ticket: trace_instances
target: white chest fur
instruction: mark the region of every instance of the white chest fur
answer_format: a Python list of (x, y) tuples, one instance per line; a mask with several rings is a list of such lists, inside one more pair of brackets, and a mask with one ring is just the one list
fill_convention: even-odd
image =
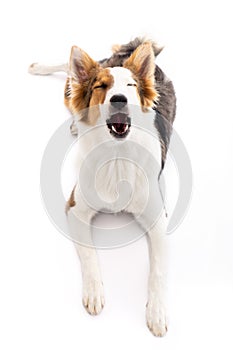
[(160, 144), (154, 128), (154, 134), (148, 133), (148, 131), (132, 126), (130, 133), (125, 140), (117, 140), (112, 137), (105, 126), (96, 127), (92, 132), (85, 133), (79, 140), (77, 144), (77, 165), (78, 177), (76, 195), (79, 196), (81, 191), (82, 197), (86, 203), (97, 211), (104, 209), (111, 212), (118, 212), (124, 210), (135, 213), (141, 210), (146, 205), (151, 188), (156, 185), (161, 165), (161, 151)]

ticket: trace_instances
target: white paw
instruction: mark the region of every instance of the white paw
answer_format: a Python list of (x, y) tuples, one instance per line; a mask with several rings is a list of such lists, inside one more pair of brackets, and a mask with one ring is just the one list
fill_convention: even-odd
[(103, 283), (100, 281), (91, 280), (89, 281), (84, 283), (83, 290), (83, 304), (89, 314), (94, 315), (98, 315), (102, 310), (104, 306), (105, 301), (104, 298)]
[(162, 303), (157, 300), (150, 300), (147, 305), (146, 311), (146, 315), (147, 325), (150, 330), (153, 334), (154, 335), (158, 337), (162, 337), (166, 334), (167, 330), (167, 321), (165, 308)]

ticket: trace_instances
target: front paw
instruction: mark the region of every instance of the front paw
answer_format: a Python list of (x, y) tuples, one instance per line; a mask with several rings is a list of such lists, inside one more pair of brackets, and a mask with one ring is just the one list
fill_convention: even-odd
[(150, 330), (152, 334), (158, 337), (162, 337), (166, 334), (167, 330), (167, 324), (166, 311), (164, 305), (158, 300), (150, 300), (147, 305), (146, 312), (146, 317), (147, 325)]
[(85, 282), (83, 288), (83, 304), (89, 314), (94, 315), (98, 315), (102, 310), (104, 306), (105, 301), (104, 298), (103, 284), (101, 281), (91, 280)]

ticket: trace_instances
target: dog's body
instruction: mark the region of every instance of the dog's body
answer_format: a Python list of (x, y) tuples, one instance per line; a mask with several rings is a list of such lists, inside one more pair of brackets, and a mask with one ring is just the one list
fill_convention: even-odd
[[(165, 305), (166, 245), (166, 238), (167, 216), (161, 198), (158, 180), (164, 165), (171, 132), (171, 127), (175, 114), (175, 97), (172, 83), (165, 76), (161, 70), (154, 65), (154, 57), (161, 51), (152, 42), (132, 42), (126, 54), (126, 46), (119, 47), (110, 60), (104, 60), (99, 63), (93, 60), (83, 51), (76, 47), (72, 48), (69, 66), (65, 65), (57, 67), (43, 67), (33, 64), (30, 71), (35, 74), (48, 74), (58, 70), (63, 70), (67, 72), (68, 76), (65, 88), (65, 103), (73, 115), (86, 125), (89, 132), (78, 139), (77, 170), (80, 180), (75, 186), (67, 203), (67, 217), (70, 222), (73, 216), (77, 217), (75, 230), (80, 231), (85, 238), (85, 245), (75, 244), (81, 263), (83, 278), (83, 303), (90, 314), (98, 314), (104, 306), (104, 296), (102, 280), (96, 251), (91, 245), (91, 222), (94, 216), (103, 209), (113, 212), (127, 211), (133, 215), (148, 234), (150, 257), (150, 271), (148, 289), (148, 299), (146, 315), (148, 327), (156, 336), (163, 336), (167, 330), (167, 323)], [(111, 161), (106, 162), (102, 168), (96, 174), (94, 186), (89, 180), (87, 175), (82, 182), (82, 170), (92, 151), (100, 146), (103, 159), (107, 153), (111, 155)], [(157, 111), (163, 114), (169, 123), (163, 122), (157, 118), (153, 121), (154, 135), (134, 125), (135, 108), (145, 114), (156, 106)], [(127, 181), (131, 188), (130, 192), (125, 191), (121, 201), (116, 187), (122, 180)], [(99, 165), (99, 157), (92, 157), (88, 165), (89, 172), (96, 172)], [(145, 150), (139, 167), (134, 163), (140, 155), (141, 144)], [(94, 193), (102, 200), (91, 203)], [(71, 131), (76, 132), (75, 123), (73, 123)], [(163, 87), (157, 90), (157, 84)], [(165, 104), (167, 98), (170, 105)], [(156, 73), (158, 78), (155, 83)]]

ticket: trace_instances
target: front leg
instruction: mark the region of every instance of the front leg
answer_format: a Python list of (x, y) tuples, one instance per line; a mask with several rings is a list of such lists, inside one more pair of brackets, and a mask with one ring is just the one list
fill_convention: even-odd
[(167, 241), (165, 234), (167, 225), (167, 219), (164, 211), (156, 224), (152, 229), (148, 231), (148, 239), (150, 258), (150, 269), (148, 285), (148, 301), (146, 309), (146, 318), (148, 327), (155, 336), (164, 336), (167, 332), (166, 299), (166, 269), (167, 262), (166, 255), (167, 251), (166, 247)]
[(104, 297), (103, 286), (97, 253), (92, 241), (91, 232), (91, 221), (96, 212), (90, 209), (79, 196), (78, 201), (74, 199), (76, 197), (73, 190), (70, 200), (68, 202), (68, 210), (67, 214), (70, 232), (72, 238), (74, 242), (76, 250), (80, 259), (83, 283), (83, 304), (89, 314), (96, 315), (102, 311), (104, 304)]
[(104, 306), (105, 301), (104, 300), (104, 293), (103, 286), (96, 249), (94, 248), (86, 247), (79, 244), (75, 243), (75, 247), (80, 259), (81, 265), (83, 284), (83, 294), (82, 301), (84, 306), (89, 314), (94, 315), (99, 314), (102, 310)]

